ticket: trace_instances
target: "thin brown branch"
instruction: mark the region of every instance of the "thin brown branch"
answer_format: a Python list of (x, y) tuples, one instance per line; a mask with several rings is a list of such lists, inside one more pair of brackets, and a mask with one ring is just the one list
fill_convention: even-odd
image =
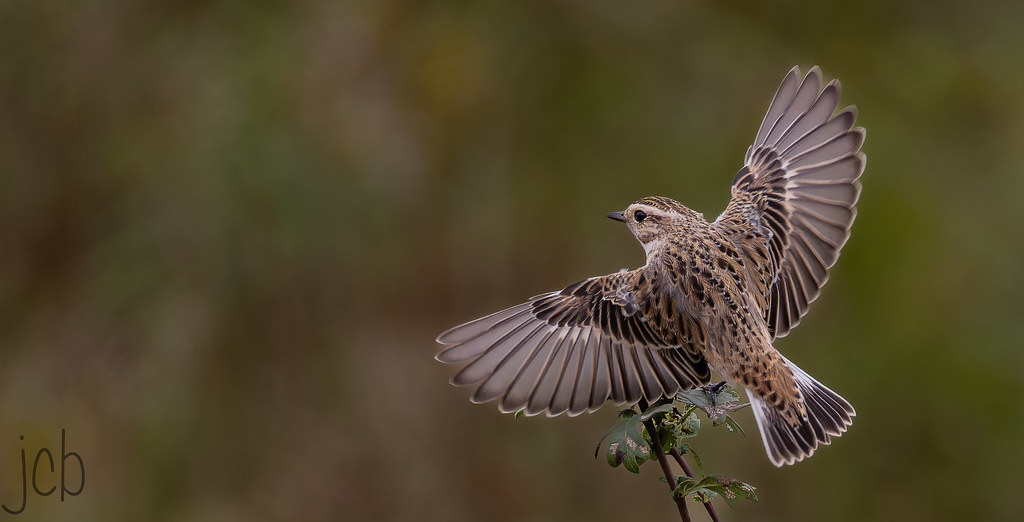
[[(671, 454), (680, 465), (687, 476), (692, 478), (696, 478), (690, 467), (677, 448), (672, 448), (670, 451)], [(708, 513), (714, 522), (721, 522), (714, 507), (709, 500), (709, 501), (703, 503)]]
[(685, 500), (686, 499), (675, 494), (677, 483), (662, 445), (655, 424), (653, 420), (648, 419), (643, 423), (648, 432), (652, 445), (670, 489), (673, 493), (673, 498), (676, 503), (682, 522), (690, 522), (690, 518)]

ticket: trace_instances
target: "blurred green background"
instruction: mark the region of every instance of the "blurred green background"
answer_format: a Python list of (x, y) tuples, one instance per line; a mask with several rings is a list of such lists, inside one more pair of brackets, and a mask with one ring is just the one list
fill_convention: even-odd
[(749, 411), (740, 415), (747, 437), (713, 433), (698, 440), (707, 468), (757, 485), (760, 503), (719, 509), (725, 520), (1020, 520), (1024, 378), (1023, 272), (1024, 8), (1020, 2), (783, 2), (733, 6), (718, 2), (497, 2), (299, 1), (290, 3), (105, 1), (79, 3), (9, 0), (0, 7), (0, 503), (19, 505), (21, 455), (46, 447), (59, 455), (61, 428), (87, 468), (86, 488), (77, 498), (29, 495), (23, 520), (673, 520), (677, 516), (653, 465), (637, 477), (592, 458), (597, 439), (615, 420), (615, 406), (575, 419), (512, 419), (446, 382), (456, 369), (436, 364), (434, 336), (448, 327), (586, 277), (642, 264), (642, 250), (626, 230), (603, 216), (645, 195), (670, 195), (713, 218), (726, 205), (731, 180), (780, 79), (792, 65), (818, 65), (843, 82), (843, 102), (858, 105), (869, 158), (858, 222), (827, 288), (800, 327), (777, 345), (803, 368), (850, 399), (860, 414), (850, 432), (807, 462), (780, 470), (768, 463)]

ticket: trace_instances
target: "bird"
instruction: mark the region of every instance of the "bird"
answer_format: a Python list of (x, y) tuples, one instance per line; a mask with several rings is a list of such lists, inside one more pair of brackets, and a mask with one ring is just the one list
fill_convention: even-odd
[(856, 413), (848, 401), (809, 375), (777, 350), (773, 343), (796, 327), (819, 294), (850, 235), (867, 157), (861, 150), (866, 130), (853, 126), (858, 112), (854, 105), (836, 112), (841, 87), (836, 78), (823, 87), (821, 69), (814, 65), (804, 77), (796, 65), (784, 77), (732, 182), (730, 202), (713, 222), (668, 196), (646, 196), (607, 217), (625, 224), (646, 251), (644, 266), (584, 280), (442, 332), (436, 339), (443, 347), (434, 358), (443, 363), (463, 365), (450, 381), (457, 386), (475, 386), (471, 402), (497, 401), (500, 412), (552, 416), (591, 413), (609, 400), (620, 405), (656, 401), (711, 382), (712, 371), (745, 390), (769, 460), (777, 467), (801, 461), (848, 430)]

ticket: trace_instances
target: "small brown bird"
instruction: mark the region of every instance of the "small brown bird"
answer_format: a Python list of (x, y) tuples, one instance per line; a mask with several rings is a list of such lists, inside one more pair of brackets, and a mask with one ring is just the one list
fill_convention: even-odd
[(646, 251), (646, 264), (634, 270), (593, 277), (444, 332), (436, 340), (446, 346), (435, 358), (444, 363), (468, 363), (451, 379), (454, 385), (477, 385), (471, 401), (479, 403), (498, 399), (500, 411), (553, 416), (593, 411), (609, 399), (618, 404), (654, 401), (709, 382), (712, 370), (746, 389), (769, 458), (777, 466), (798, 462), (846, 431), (856, 412), (846, 400), (808, 375), (776, 350), (772, 342), (796, 326), (819, 293), (850, 234), (866, 156), (860, 151), (866, 132), (853, 126), (857, 110), (851, 106), (836, 114), (840, 87), (835, 79), (823, 88), (820, 70), (814, 66), (802, 81), (796, 66), (784, 78), (745, 157), (745, 166), (733, 177), (732, 198), (724, 212), (713, 222), (667, 197), (646, 197), (608, 216), (626, 224)]

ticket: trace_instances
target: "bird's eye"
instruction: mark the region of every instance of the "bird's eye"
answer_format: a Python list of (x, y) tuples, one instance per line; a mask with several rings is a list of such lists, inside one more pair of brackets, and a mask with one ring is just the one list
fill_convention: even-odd
[(634, 217), (637, 223), (641, 223), (647, 218), (647, 214), (644, 211), (640, 210), (636, 210), (634, 214)]

